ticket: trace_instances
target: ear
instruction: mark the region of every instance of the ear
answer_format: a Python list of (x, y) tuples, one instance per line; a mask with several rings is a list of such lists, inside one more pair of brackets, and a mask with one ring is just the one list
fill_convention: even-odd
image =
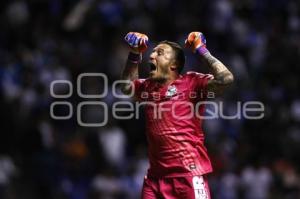
[(177, 61), (176, 63), (175, 59), (170, 67), (171, 71), (176, 71), (177, 69)]

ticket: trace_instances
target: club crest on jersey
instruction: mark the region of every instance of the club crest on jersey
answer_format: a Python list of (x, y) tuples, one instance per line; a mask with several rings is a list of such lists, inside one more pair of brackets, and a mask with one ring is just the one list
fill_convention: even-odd
[(166, 97), (170, 97), (174, 96), (177, 92), (177, 89), (175, 85), (170, 85), (172, 86), (169, 86), (166, 92)]

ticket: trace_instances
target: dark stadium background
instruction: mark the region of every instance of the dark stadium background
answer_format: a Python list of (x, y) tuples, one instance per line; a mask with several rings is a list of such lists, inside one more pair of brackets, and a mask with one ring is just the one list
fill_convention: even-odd
[[(235, 84), (217, 101), (223, 101), (227, 115), (236, 111), (236, 102), (259, 101), (265, 104), (265, 117), (260, 120), (248, 120), (244, 119), (228, 120), (218, 119), (205, 121), (206, 137), (206, 144), (214, 166), (214, 173), (209, 176), (213, 199), (300, 199), (299, 153), (300, 149), (300, 97), (299, 93), (300, 61), (300, 2), (296, 0), (214, 0), (207, 1), (151, 0), (144, 1), (133, 0), (89, 0), (13, 0), (0, 2), (0, 108), (1, 112), (0, 141), (0, 199), (139, 199), (141, 184), (147, 167), (146, 144), (144, 133), (144, 118), (125, 120), (115, 120), (108, 115), (108, 124), (103, 127), (80, 127), (76, 120), (76, 108), (79, 103), (85, 101), (101, 101), (110, 105), (119, 100), (111, 95), (112, 83), (119, 78), (128, 53), (123, 38), (128, 31), (139, 31), (147, 34), (151, 42), (150, 49), (158, 41), (168, 39), (182, 44), (190, 31), (202, 31), (206, 36), (209, 50), (229, 67), (235, 76)], [(84, 99), (77, 94), (76, 79), (81, 73), (105, 73), (109, 78), (109, 95), (101, 99)], [(50, 118), (50, 104), (56, 101), (67, 101), (72, 104), (74, 111), (73, 117), (67, 120), (54, 120)], [(66, 99), (57, 99), (50, 96), (50, 84), (55, 80), (67, 80), (73, 82), (73, 95)], [(103, 82), (98, 78), (84, 78), (80, 89), (87, 94), (98, 94), (103, 88)], [(97, 122), (104, 118), (101, 107), (89, 106), (82, 112), (82, 119), (86, 122)], [(207, 68), (190, 53), (186, 51), (187, 61), (185, 71), (192, 70), (207, 72)], [(55, 115), (68, 115), (68, 108), (62, 105), (55, 108)], [(66, 84), (61, 84), (54, 88), (57, 94), (68, 94)], [(148, 68), (144, 62), (141, 67), (140, 77), (147, 77)], [(149, 52), (144, 55), (146, 61)]]

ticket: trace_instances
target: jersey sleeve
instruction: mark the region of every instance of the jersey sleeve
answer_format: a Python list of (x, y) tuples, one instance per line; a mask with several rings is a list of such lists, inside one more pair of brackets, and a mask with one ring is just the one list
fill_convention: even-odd
[(208, 81), (214, 78), (214, 76), (210, 74), (206, 74), (194, 72), (189, 72), (186, 74), (190, 75), (191, 79), (192, 86), (193, 90), (202, 95), (198, 95), (200, 96), (207, 96), (207, 89)]
[(144, 87), (145, 79), (137, 79), (133, 81), (133, 88), (134, 96), (137, 100), (141, 100), (141, 96), (143, 91), (144, 91)]

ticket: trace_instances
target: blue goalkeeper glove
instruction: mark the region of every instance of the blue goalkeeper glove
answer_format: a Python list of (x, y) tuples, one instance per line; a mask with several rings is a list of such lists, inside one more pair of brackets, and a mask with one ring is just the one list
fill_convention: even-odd
[(141, 33), (135, 32), (129, 32), (124, 38), (128, 45), (132, 51), (133, 52), (137, 54), (140, 54), (146, 51), (148, 47), (149, 40), (147, 35)]

